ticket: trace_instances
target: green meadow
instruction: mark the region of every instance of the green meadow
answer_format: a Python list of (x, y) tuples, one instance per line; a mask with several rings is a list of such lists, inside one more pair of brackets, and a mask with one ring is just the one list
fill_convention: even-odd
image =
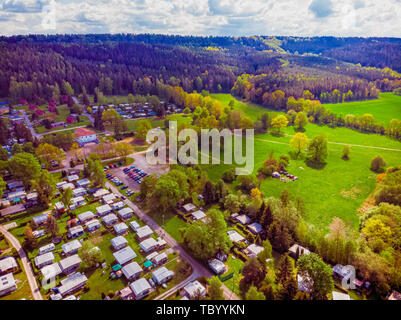
[(378, 123), (382, 123), (386, 126), (392, 119), (401, 119), (401, 96), (396, 95), (391, 93), (381, 93), (379, 99), (364, 101), (353, 102), (338, 104), (326, 104), (325, 107), (330, 110), (336, 114), (343, 113), (344, 116), (348, 114), (353, 114), (359, 116), (369, 113), (373, 115)]
[[(354, 228), (358, 228), (359, 218), (357, 211), (375, 188), (376, 182), (376, 175), (369, 169), (372, 158), (378, 155), (382, 156), (389, 166), (401, 165), (401, 142), (383, 136), (372, 134), (365, 134), (345, 128), (330, 128), (326, 126), (320, 126), (313, 124), (307, 124), (305, 134), (310, 138), (323, 133), (329, 140), (327, 164), (319, 169), (308, 167), (303, 160), (291, 160), (287, 171), (300, 178), (295, 182), (285, 183), (279, 180), (271, 178), (262, 181), (260, 189), (266, 197), (272, 196), (278, 197), (284, 189), (288, 190), (294, 198), (299, 197), (304, 200), (306, 211), (306, 220), (317, 227), (326, 228), (335, 216), (342, 218), (345, 222), (350, 223)], [(255, 164), (253, 174), (255, 174), (272, 151), (277, 158), (282, 154), (288, 154), (291, 150), (289, 144), (291, 137), (295, 133), (293, 127), (287, 127), (279, 137), (270, 133), (255, 135)], [(236, 100), (234, 109), (240, 109), (253, 119), (270, 110), (253, 104), (249, 104)], [(220, 179), (223, 172), (230, 168), (226, 165), (210, 165), (205, 167), (210, 178), (214, 180)], [(227, 105), (234, 97), (225, 94), (212, 96)], [(351, 150), (350, 160), (346, 161), (342, 160), (342, 151), (345, 145), (349, 145)]]

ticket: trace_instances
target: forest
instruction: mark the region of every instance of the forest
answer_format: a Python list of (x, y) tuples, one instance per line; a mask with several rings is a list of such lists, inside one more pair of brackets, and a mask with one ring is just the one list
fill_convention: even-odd
[[(22, 99), (38, 104), (45, 103), (53, 96), (62, 90), (63, 81), (69, 81), (75, 94), (81, 94), (85, 89), (88, 94), (94, 94), (96, 88), (106, 95), (157, 94), (157, 83), (181, 87), (187, 92), (207, 90), (213, 93), (228, 93), (234, 86), (234, 94), (263, 104), (263, 97), (278, 90), (284, 92), (286, 100), (290, 97), (301, 98), (306, 89), (324, 104), (376, 98), (380, 91), (389, 92), (401, 87), (400, 66), (396, 65), (399, 58), (393, 55), (400, 43), (394, 39), (329, 38), (237, 37), (191, 37), (144, 34), (140, 35), (120, 34), (116, 35), (57, 35), (49, 36), (39, 35), (0, 37), (0, 97), (8, 98), (14, 105)], [(369, 48), (375, 45), (382, 46), (381, 50), (373, 50), (366, 56)], [(361, 61), (355, 59), (352, 55), (361, 56)], [(245, 85), (240, 83), (246, 77)], [(366, 52), (359, 55), (360, 50)]]

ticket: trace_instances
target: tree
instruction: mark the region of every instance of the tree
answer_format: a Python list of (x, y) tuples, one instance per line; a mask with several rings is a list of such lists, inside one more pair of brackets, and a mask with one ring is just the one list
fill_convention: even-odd
[(237, 195), (231, 194), (230, 194), (226, 196), (224, 202), (224, 208), (230, 212), (231, 214), (238, 213), (240, 209), (241, 204), (239, 200)]
[(272, 120), (271, 124), (272, 128), (276, 129), (277, 132), (280, 133), (281, 129), (287, 127), (287, 126), (289, 122), (287, 118), (283, 115), (278, 115)]
[(25, 238), (25, 244), (28, 249), (29, 247), (29, 250), (33, 250), (36, 247), (37, 241), (36, 237), (33, 234), (32, 229), (28, 224), (25, 229), (25, 234), (24, 232)]
[(324, 163), (328, 156), (327, 139), (324, 135), (318, 135), (313, 138), (309, 145), (309, 147), (307, 155), (307, 160), (312, 162), (315, 163)]
[(86, 267), (90, 269), (96, 267), (97, 264), (103, 262), (104, 258), (102, 252), (99, 248), (95, 246), (89, 241), (84, 241), (82, 245), (82, 247), (79, 253), (79, 255)]
[(50, 233), (51, 233), (53, 238), (56, 236), (59, 230), (59, 227), (56, 218), (53, 216), (49, 216), (46, 222), (46, 230)]
[(134, 148), (130, 144), (126, 143), (118, 143), (114, 145), (114, 148), (118, 157), (121, 157), (125, 162), (127, 157), (127, 156), (134, 152)]
[(106, 123), (110, 125), (112, 127), (114, 127), (117, 120), (120, 116), (116, 110), (112, 108), (109, 109), (104, 111), (101, 117), (101, 120)]
[(304, 133), (300, 132), (297, 132), (290, 141), (290, 146), (298, 151), (297, 156), (298, 158), (301, 153), (302, 151), (308, 147), (309, 141), (307, 137)]
[(7, 184), (6, 183), (0, 175), (0, 200), (2, 197)]
[(71, 189), (72, 188), (68, 188), (61, 192), (61, 202), (64, 204), (65, 208), (69, 208), (71, 202), (72, 196), (73, 198), (73, 193)]
[(147, 198), (151, 195), (158, 180), (158, 176), (155, 174), (151, 174), (143, 179), (141, 184), (140, 185), (140, 193), (142, 197), (146, 199)]
[(7, 161), (9, 157), (8, 151), (5, 149), (1, 147), (0, 150), (0, 161)]
[(305, 127), (308, 123), (308, 118), (306, 113), (304, 112), (298, 112), (294, 121), (294, 126), (298, 129), (296, 130), (302, 131), (306, 128)]
[(349, 160), (350, 148), (349, 146), (345, 146), (343, 150), (342, 159), (345, 160)]
[(209, 285), (208, 292), (210, 300), (225, 300), (224, 297), (222, 286), (222, 284), (220, 280), (217, 276), (213, 276), (213, 277), (209, 279)]
[(99, 160), (93, 160), (89, 157), (86, 161), (86, 166), (85, 166), (89, 179), (95, 183), (95, 184), (100, 186), (104, 186), (106, 181), (106, 177), (102, 164)]
[(265, 297), (263, 293), (258, 291), (256, 287), (251, 285), (248, 291), (245, 296), (245, 299), (248, 300), (265, 300)]
[(298, 273), (302, 276), (304, 283), (306, 287), (310, 292), (312, 298), (316, 300), (322, 300), (326, 298), (328, 293), (333, 292), (334, 284), (332, 276), (333, 271), (329, 265), (325, 264), (321, 258), (315, 253), (311, 253), (307, 255), (303, 255), (298, 259), (297, 263)]
[(51, 144), (45, 143), (41, 144), (40, 144), (36, 150), (36, 154), (40, 160), (46, 164), (48, 166), (50, 165), (51, 161), (56, 161), (60, 164), (64, 158), (65, 160), (65, 152), (59, 148)]
[(24, 152), (23, 149), (21, 145), (17, 143), (14, 143), (12, 147), (11, 152), (13, 155), (18, 153), (22, 153)]
[(141, 140), (144, 141), (146, 140), (146, 137), (148, 133), (152, 128), (152, 126), (149, 120), (143, 119), (145, 120), (140, 120), (136, 131), (136, 137)]
[(372, 158), (370, 169), (374, 172), (378, 173), (383, 171), (385, 166), (386, 166), (386, 162), (384, 160), (381, 156), (376, 156), (373, 160)]
[(258, 258), (262, 263), (266, 263), (266, 260), (272, 258), (272, 247), (269, 241), (270, 240), (266, 240), (264, 241), (263, 242), (263, 251), (260, 252), (258, 256)]
[(32, 180), (37, 180), (41, 173), (41, 166), (35, 156), (29, 153), (17, 153), (8, 161), (9, 165), (10, 172), (15, 178), (23, 181), (26, 186), (29, 185)]
[(240, 281), (239, 287), (242, 296), (245, 297), (246, 294), (251, 286), (255, 286), (255, 287), (259, 288), (266, 275), (266, 270), (265, 265), (260, 263), (258, 259), (254, 258), (250, 258), (245, 264), (242, 273), (243, 277)]
[(32, 183), (32, 189), (35, 189), (38, 193), (40, 203), (47, 205), (48, 205), (49, 201), (53, 198), (57, 189), (56, 186), (56, 180), (54, 176), (46, 170), (42, 170), (41, 174), (38, 180), (34, 180), (30, 183)]

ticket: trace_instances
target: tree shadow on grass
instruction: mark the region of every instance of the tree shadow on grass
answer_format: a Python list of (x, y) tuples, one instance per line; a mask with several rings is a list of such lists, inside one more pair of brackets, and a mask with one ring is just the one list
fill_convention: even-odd
[(306, 160), (305, 162), (308, 167), (318, 170), (322, 170), (326, 167), (327, 163), (315, 162), (310, 160)]

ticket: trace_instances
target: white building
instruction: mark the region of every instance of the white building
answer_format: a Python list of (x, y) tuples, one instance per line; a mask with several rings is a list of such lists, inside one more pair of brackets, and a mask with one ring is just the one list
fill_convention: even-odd
[(95, 132), (91, 130), (84, 128), (78, 128), (74, 130), (74, 139), (81, 145), (83, 145), (87, 143), (95, 142), (97, 141), (97, 137)]

